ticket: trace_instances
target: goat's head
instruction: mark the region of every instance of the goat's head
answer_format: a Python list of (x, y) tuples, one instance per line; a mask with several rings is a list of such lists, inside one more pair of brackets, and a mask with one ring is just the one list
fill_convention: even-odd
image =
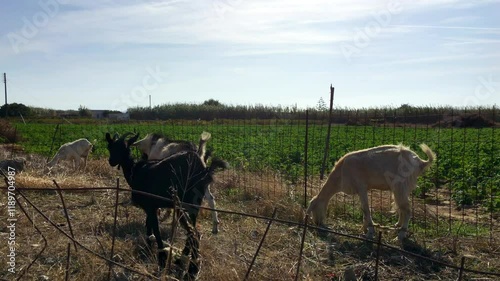
[(114, 167), (120, 164), (124, 160), (130, 156), (130, 148), (131, 144), (135, 142), (139, 136), (139, 132), (132, 137), (125, 141), (125, 138), (133, 133), (126, 133), (120, 137), (116, 133), (112, 139), (110, 133), (106, 133), (106, 139), (108, 143), (107, 148), (110, 154), (109, 159), (109, 164)]

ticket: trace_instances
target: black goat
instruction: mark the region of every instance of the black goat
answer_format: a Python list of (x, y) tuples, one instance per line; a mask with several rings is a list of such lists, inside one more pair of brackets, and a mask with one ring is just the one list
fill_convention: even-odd
[[(182, 151), (195, 151), (199, 156), (203, 158), (204, 162), (207, 163), (207, 159), (211, 156), (211, 152), (206, 150), (206, 143), (211, 138), (211, 134), (207, 132), (203, 132), (200, 136), (199, 145), (197, 146), (192, 142), (181, 140), (172, 140), (160, 134), (155, 133), (149, 134), (142, 139), (135, 142), (131, 145), (138, 148), (142, 154), (142, 160), (160, 160)], [(205, 197), (211, 209), (216, 209), (215, 196), (211, 193), (210, 186), (206, 189)], [(212, 210), (212, 233), (217, 234), (219, 230), (218, 231), (219, 220), (217, 211)], [(167, 210), (167, 217), (169, 213)]]
[[(188, 206), (182, 206), (190, 216), (181, 215), (179, 219), (181, 225), (187, 232), (187, 238), (185, 246), (182, 252), (184, 256), (191, 256), (188, 269), (189, 279), (195, 279), (199, 271), (198, 259), (199, 255), (199, 234), (195, 227), (197, 217), (201, 203), (208, 185), (213, 182), (214, 170), (218, 168), (227, 168), (227, 162), (213, 158), (211, 166), (207, 168), (204, 162), (196, 152), (190, 151), (185, 151), (177, 153), (160, 161), (136, 161), (132, 158), (130, 147), (137, 139), (139, 135), (137, 134), (126, 141), (125, 139), (131, 132), (119, 137), (111, 138), (110, 134), (106, 132), (106, 138), (110, 155), (108, 163), (112, 166), (121, 166), (126, 180), (132, 190), (132, 202), (146, 212), (146, 229), (148, 237), (153, 233), (158, 245), (158, 260), (160, 268), (164, 268), (166, 264), (167, 253), (160, 235), (157, 213), (158, 208), (174, 208), (176, 196), (183, 203), (193, 204)], [(133, 191), (140, 191), (163, 197), (169, 200), (164, 200)], [(180, 259), (175, 264), (181, 264)]]

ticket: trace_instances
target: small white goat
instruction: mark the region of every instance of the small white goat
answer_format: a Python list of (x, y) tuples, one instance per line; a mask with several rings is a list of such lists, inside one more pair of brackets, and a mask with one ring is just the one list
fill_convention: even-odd
[[(73, 166), (75, 170), (81, 168), (85, 169), (87, 161), (88, 154), (90, 153), (93, 146), (87, 139), (83, 138), (75, 141), (66, 143), (61, 146), (58, 151), (52, 159), (52, 160), (47, 163), (47, 167), (51, 168), (57, 164), (60, 160), (65, 160), (73, 162)], [(82, 157), (84, 161), (82, 166), (81, 159)]]
[[(178, 140), (170, 140), (158, 134), (149, 134), (144, 138), (132, 144), (132, 145), (137, 147), (143, 154), (143, 158), (150, 160), (160, 160), (182, 151), (195, 151), (206, 163), (206, 142), (211, 138), (211, 134), (207, 132), (203, 132), (200, 137), (198, 148), (193, 142)], [(210, 184), (205, 193), (204, 197), (208, 202), (209, 208), (215, 209), (215, 200), (213, 195), (210, 190)], [(219, 221), (217, 211), (212, 211), (212, 220), (213, 224), (212, 233), (217, 234)]]
[(311, 201), (307, 213), (312, 214), (313, 220), (317, 225), (322, 225), (325, 218), (328, 202), (335, 193), (342, 192), (349, 194), (358, 194), (363, 212), (363, 229), (367, 234), (367, 238), (373, 239), (374, 233), (374, 225), (369, 206), (368, 189), (390, 190), (394, 196), (399, 217), (396, 225), (399, 229), (398, 237), (400, 241), (405, 237), (411, 215), (409, 196), (416, 186), (417, 178), (437, 159), (435, 154), (425, 143), (419, 146), (428, 157), (427, 161), (420, 159), (417, 154), (407, 147), (400, 145), (384, 145), (372, 148), (351, 152), (339, 159), (320, 191)]

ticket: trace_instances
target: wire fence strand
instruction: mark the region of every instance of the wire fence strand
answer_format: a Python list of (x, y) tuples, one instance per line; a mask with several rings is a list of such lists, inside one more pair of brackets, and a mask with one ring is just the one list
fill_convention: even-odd
[[(305, 224), (306, 222), (299, 222), (253, 214), (220, 209), (216, 209), (184, 203), (180, 203), (185, 206), (193, 206), (208, 210), (214, 210), (221, 213), (270, 221), (296, 227), (318, 231), (356, 240), (363, 241), (367, 243), (375, 243), (379, 247), (396, 251), (404, 255), (413, 257), (446, 267), (458, 270), (462, 274), (466, 272), (489, 276), (500, 277), (500, 272), (492, 272), (470, 269), (466, 268), (464, 264), (458, 265), (447, 263), (411, 252), (405, 250), (395, 246), (364, 238), (359, 236), (347, 234), (323, 227)], [(24, 191), (31, 190), (35, 188), (18, 188), (17, 193), (39, 214), (56, 229), (81, 248), (101, 259), (116, 266), (118, 266), (145, 277), (158, 278), (147, 273), (141, 272), (103, 256), (88, 248), (75, 239), (54, 222), (42, 211), (24, 195)], [(118, 187), (98, 188), (87, 187), (79, 189), (66, 189), (74, 191), (85, 191), (97, 190), (101, 191), (108, 190), (114, 190), (117, 192), (134, 192), (157, 199), (166, 200), (168, 201), (169, 199), (145, 192), (126, 189)], [(38, 191), (56, 190), (53, 188), (42, 188)], [(22, 213), (31, 221), (30, 216), (25, 212)], [(66, 190), (61, 187), (60, 191)], [(31, 264), (37, 259), (35, 257)], [(306, 235), (304, 230), (303, 235)]]

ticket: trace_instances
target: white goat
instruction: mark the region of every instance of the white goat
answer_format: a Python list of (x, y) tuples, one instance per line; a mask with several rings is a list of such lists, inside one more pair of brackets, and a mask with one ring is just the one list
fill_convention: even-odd
[(417, 178), (437, 159), (435, 154), (425, 143), (419, 146), (428, 157), (427, 161), (420, 159), (417, 154), (407, 147), (400, 145), (384, 145), (376, 147), (352, 152), (347, 154), (338, 160), (318, 195), (312, 198), (307, 213), (312, 214), (313, 220), (317, 225), (322, 225), (325, 218), (328, 202), (335, 193), (342, 192), (349, 194), (358, 194), (363, 212), (363, 229), (367, 234), (367, 238), (373, 239), (374, 233), (374, 225), (369, 207), (368, 194), (368, 189), (390, 190), (394, 196), (399, 217), (396, 225), (399, 229), (398, 237), (400, 241), (405, 237), (411, 215), (409, 196), (416, 186)]
[[(137, 147), (143, 154), (143, 158), (150, 160), (160, 160), (182, 151), (196, 151), (199, 156), (206, 162), (206, 142), (211, 138), (211, 134), (207, 132), (203, 132), (200, 137), (198, 148), (194, 143), (188, 141), (170, 140), (158, 134), (149, 134), (144, 138), (132, 144), (132, 145)], [(210, 184), (205, 193), (204, 197), (208, 202), (209, 208), (215, 209), (215, 200), (213, 195), (210, 190)], [(213, 224), (212, 233), (217, 234), (219, 221), (217, 211), (212, 211), (212, 220)]]
[[(66, 143), (61, 146), (58, 151), (52, 159), (52, 160), (47, 163), (47, 167), (51, 168), (57, 164), (60, 160), (65, 160), (73, 162), (74, 170), (81, 168), (85, 169), (87, 161), (88, 154), (90, 153), (93, 146), (87, 139), (82, 138), (74, 141)], [(82, 157), (84, 161), (82, 166), (81, 159)]]

